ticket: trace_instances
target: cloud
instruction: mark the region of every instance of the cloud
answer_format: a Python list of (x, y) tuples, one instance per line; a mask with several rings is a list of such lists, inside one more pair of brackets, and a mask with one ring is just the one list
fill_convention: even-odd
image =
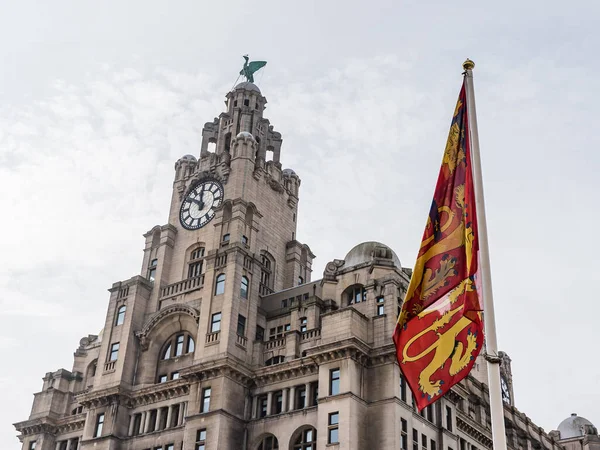
[[(0, 211), (4, 211), (0, 266), (0, 345), (18, 360), (22, 357), (14, 345), (30, 330), (28, 376), (17, 391), (20, 417), (6, 416), (5, 423), (26, 418), (31, 392), (39, 387), (39, 378), (47, 371), (71, 367), (72, 353), (80, 337), (98, 331), (103, 326), (110, 284), (140, 272), (144, 232), (166, 221), (175, 161), (183, 154), (199, 154), (202, 125), (221, 113), (223, 96), (228, 88), (208, 74), (138, 66), (119, 68), (106, 65), (79, 82), (56, 81), (49, 96), (18, 107), (0, 109)], [(598, 157), (585, 149), (598, 143), (585, 129), (599, 117), (595, 98), (568, 81), (574, 76), (586, 78), (578, 67), (563, 71), (547, 60), (533, 59), (522, 64), (521, 70), (500, 76), (495, 69), (476, 80), (500, 344), (512, 356), (517, 406), (549, 430), (576, 406), (584, 413), (600, 401), (598, 394), (564, 392), (559, 386), (583, 384), (598, 368), (583, 343), (594, 341), (590, 318), (600, 313), (586, 288), (598, 279), (599, 267), (589, 246), (593, 240), (591, 225), (599, 220), (595, 205)], [(413, 264), (425, 222), (461, 78), (417, 71), (417, 55), (383, 55), (351, 60), (314, 78), (266, 76), (261, 88), (270, 101), (266, 115), (283, 135), (282, 165), (294, 168), (302, 180), (298, 237), (318, 255), (312, 278), (320, 278), (324, 265), (364, 240), (379, 240), (391, 246), (408, 268)], [(578, 371), (562, 375), (555, 355), (577, 362)], [(539, 368), (557, 366), (555, 376), (530, 376)], [(10, 380), (19, 377), (20, 365), (8, 368)], [(540, 407), (539, 398), (547, 398), (548, 405)]]

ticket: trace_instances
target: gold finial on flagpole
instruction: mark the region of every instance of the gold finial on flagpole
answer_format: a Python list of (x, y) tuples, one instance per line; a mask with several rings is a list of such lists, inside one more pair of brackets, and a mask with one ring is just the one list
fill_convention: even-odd
[(463, 69), (466, 70), (471, 70), (475, 67), (475, 63), (471, 60), (467, 58), (467, 59), (463, 64)]

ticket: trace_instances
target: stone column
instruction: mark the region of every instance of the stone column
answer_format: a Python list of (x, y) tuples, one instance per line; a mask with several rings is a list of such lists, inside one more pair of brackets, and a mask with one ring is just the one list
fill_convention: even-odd
[(55, 450), (60, 450), (60, 442), (56, 442)]
[(133, 429), (135, 422), (135, 414), (131, 414), (130, 417), (128, 432), (128, 436), (133, 436)]
[(257, 401), (258, 395), (257, 397), (256, 395), (252, 397), (252, 403), (251, 418), (254, 419), (257, 417)]
[(147, 412), (145, 411), (141, 413), (141, 417), (140, 424), (138, 432), (140, 435), (144, 433), (145, 424), (147, 415)]
[(151, 415), (150, 411), (147, 411), (146, 413), (146, 417), (144, 429), (144, 433), (148, 433), (149, 431), (151, 419)]
[(284, 388), (282, 391), (282, 412), (286, 412), (287, 410), (287, 400), (289, 388)]
[(311, 395), (310, 384), (308, 381), (305, 385), (305, 407), (307, 407), (311, 406)]
[(271, 414), (272, 407), (271, 409), (272, 403), (272, 392), (269, 392), (267, 396), (267, 408), (266, 415), (268, 416), (272, 415)]
[(290, 388), (290, 399), (288, 407), (289, 412), (290, 411), (294, 410), (295, 398), (295, 386), (294, 386)]
[(157, 412), (155, 424), (155, 431), (160, 429), (160, 425), (162, 413), (162, 408), (157, 408)]
[(170, 428), (171, 424), (172, 413), (173, 409), (173, 405), (169, 405), (168, 409), (167, 418), (166, 428)]

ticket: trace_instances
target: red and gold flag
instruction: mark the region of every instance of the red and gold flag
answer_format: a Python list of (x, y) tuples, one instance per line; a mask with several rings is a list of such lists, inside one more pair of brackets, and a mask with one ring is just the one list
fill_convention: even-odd
[(468, 123), (466, 94), (464, 83), (455, 110), (429, 215), (410, 283), (393, 336), (399, 364), (412, 392), (419, 410), (434, 402), (447, 392), (450, 388), (468, 375), (483, 344), (483, 325), (480, 300), (480, 286), (478, 278), (478, 254), (479, 248)]

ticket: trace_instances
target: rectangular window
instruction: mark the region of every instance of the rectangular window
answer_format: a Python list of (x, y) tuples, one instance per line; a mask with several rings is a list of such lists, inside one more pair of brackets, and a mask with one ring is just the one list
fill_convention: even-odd
[(202, 395), (201, 412), (208, 412), (210, 407), (211, 389), (212, 388), (208, 387), (202, 390)]
[(291, 324), (285, 324), (284, 327), (284, 331), (290, 331), (291, 329)]
[(423, 433), (421, 436), (422, 448), (423, 450), (427, 450), (428, 438)]
[(59, 442), (58, 445), (58, 450), (67, 450), (67, 446), (68, 442), (66, 439), (65, 441)]
[(174, 450), (174, 444), (168, 444), (165, 446), (165, 450)]
[(335, 395), (339, 394), (340, 390), (340, 369), (338, 368), (330, 370), (330, 376), (329, 387), (330, 395)]
[(154, 281), (155, 279), (157, 263), (157, 259), (153, 259), (150, 264), (149, 266), (148, 273), (148, 278), (150, 281)]
[(384, 298), (383, 296), (379, 296), (376, 300), (376, 314), (377, 316), (381, 316), (384, 315)]
[(206, 444), (206, 440), (207, 434), (206, 429), (198, 429), (197, 432), (196, 437), (195, 450), (205, 450)]
[(172, 380), (176, 380), (180, 378), (180, 373), (178, 372), (172, 372), (171, 377)]
[(239, 314), (238, 313), (237, 333), (240, 336), (245, 336), (246, 319), (243, 315)]
[(329, 414), (328, 425), (328, 444), (334, 444), (339, 442), (338, 430), (339, 420), (339, 412), (334, 412)]
[(414, 429), (413, 430), (413, 450), (419, 450), (418, 431)]
[(452, 431), (452, 411), (450, 407), (448, 406), (446, 406), (446, 428), (450, 431)]
[(29, 450), (35, 450), (36, 448), (36, 441), (30, 441), (29, 446)]
[(267, 406), (268, 398), (267, 396), (263, 396), (259, 398), (259, 417), (265, 417), (267, 414)]
[(301, 386), (296, 388), (296, 399), (295, 406), (296, 404), (296, 409), (301, 409), (305, 407), (306, 405), (306, 391), (305, 384)]
[(303, 277), (299, 276), (298, 279), (298, 285), (300, 285), (304, 284), (304, 280)]
[(229, 234), (224, 234), (223, 237), (222, 241), (225, 243), (225, 242), (229, 242), (230, 240), (230, 234), (228, 233)]
[(407, 422), (405, 419), (401, 419), (401, 449), (404, 450), (408, 450), (408, 443), (407, 426)]
[(287, 299), (283, 299), (282, 301), (281, 299), (281, 308), (286, 308), (288, 305), (288, 301)]
[(183, 354), (184, 336), (185, 335), (181, 334), (176, 336), (176, 341), (175, 352), (174, 356), (179, 356)]
[(311, 404), (313, 405), (317, 405), (318, 403), (318, 382), (315, 382), (310, 384), (311, 398)]
[(466, 447), (466, 440), (462, 438), (460, 438), (459, 442), (459, 446), (460, 450), (467, 450)]
[(255, 340), (260, 341), (264, 341), (264, 333), (265, 331), (263, 327), (257, 325), (256, 329), (256, 333)]
[(274, 393), (273, 400), (273, 404), (272, 411), (273, 409), (273, 414), (279, 414), (282, 412), (283, 406), (283, 392), (281, 391), (277, 391)]
[(212, 315), (211, 328), (211, 333), (214, 333), (220, 331), (221, 325), (221, 313), (219, 312)]
[(159, 383), (163, 383), (168, 381), (168, 379), (167, 375), (159, 375), (159, 379), (158, 381)]
[(104, 423), (105, 413), (101, 413), (97, 415), (95, 429), (94, 433), (94, 437), (100, 437), (102, 434), (103, 427)]
[(188, 278), (193, 278), (201, 275), (202, 273), (202, 269), (203, 263), (204, 262), (200, 261), (198, 262), (189, 264), (188, 271)]
[(306, 332), (307, 330), (307, 319), (308, 318), (304, 317), (300, 319), (300, 331), (302, 332)]
[(270, 340), (275, 339), (276, 337), (276, 328), (270, 328), (269, 332), (269, 336)]
[(172, 411), (171, 422), (169, 425), (170, 428), (177, 427), (179, 424), (179, 419), (180, 405), (176, 404), (172, 407)]
[(431, 439), (430, 442), (431, 446), (430, 444), (431, 450), (436, 450), (436, 441), (433, 439)]
[(402, 401), (406, 402), (407, 397), (406, 396), (406, 391), (407, 393), (406, 387), (407, 387), (405, 378), (404, 377), (401, 373), (400, 376), (400, 397)]
[(116, 361), (118, 357), (119, 345), (118, 341), (117, 343), (113, 343), (111, 346), (109, 358), (109, 361)]
[(434, 417), (433, 410), (434, 405), (430, 405), (425, 409), (426, 415), (426, 419), (431, 422), (433, 422), (433, 415)]
[(247, 236), (243, 235), (242, 234), (242, 238), (241, 240), (242, 244), (246, 245), (248, 244), (248, 240)]

